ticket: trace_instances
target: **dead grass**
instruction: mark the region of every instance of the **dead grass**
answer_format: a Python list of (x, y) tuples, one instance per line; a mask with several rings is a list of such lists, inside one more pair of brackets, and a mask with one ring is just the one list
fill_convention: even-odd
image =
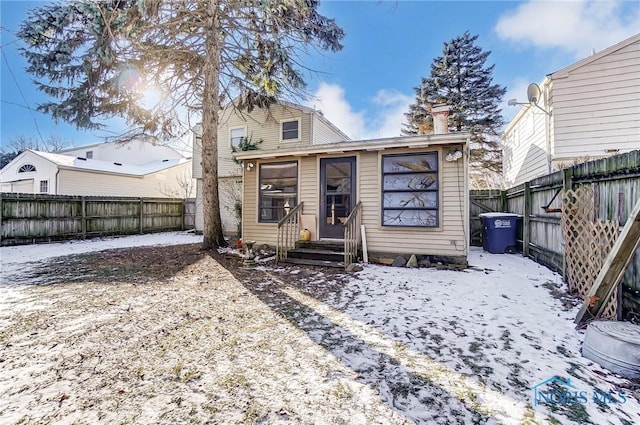
[(0, 422), (5, 423), (243, 423), (335, 423), (368, 422), (366, 418), (384, 417), (386, 423), (406, 423), (405, 419), (380, 400), (372, 389), (355, 381), (355, 374), (244, 286), (227, 270), (195, 246), (117, 250), (56, 260), (49, 269), (28, 275), (49, 285), (0, 287), (0, 321), (3, 325), (0, 335)]
[[(445, 327), (464, 343), (464, 348), (448, 345), (435, 324), (421, 317), (423, 325), (412, 331), (418, 345), (401, 342), (406, 330), (402, 327), (377, 338), (376, 327), (342, 314), (348, 308), (360, 308), (357, 290), (341, 291), (343, 286), (356, 277), (335, 270), (286, 268), (244, 269), (238, 257), (200, 251), (197, 245), (123, 249), (59, 258), (33, 271), (16, 277), (15, 285), (0, 287), (0, 423), (49, 423), (188, 424), (273, 424), (278, 423), (325, 424), (484, 423), (496, 420), (495, 411), (486, 409), (480, 388), (491, 385), (510, 402), (528, 400), (531, 385), (522, 374), (523, 364), (503, 362), (510, 375), (504, 381), (484, 380), (495, 373), (487, 365), (486, 351), (500, 347), (504, 352), (517, 350), (518, 339), (537, 345), (536, 336), (500, 324), (500, 334), (494, 340), (467, 336), (464, 323), (454, 316)], [(540, 423), (529, 405), (524, 408), (523, 423)], [(563, 418), (584, 418), (584, 412), (557, 411)], [(571, 354), (560, 344), (557, 353), (564, 358)], [(385, 327), (393, 317), (375, 317)], [(353, 330), (340, 322), (356, 321)], [(371, 299), (384, 299), (386, 294), (377, 292)], [(565, 297), (558, 288), (552, 296)], [(441, 358), (450, 358), (451, 369)], [(357, 331), (369, 332), (369, 340)]]

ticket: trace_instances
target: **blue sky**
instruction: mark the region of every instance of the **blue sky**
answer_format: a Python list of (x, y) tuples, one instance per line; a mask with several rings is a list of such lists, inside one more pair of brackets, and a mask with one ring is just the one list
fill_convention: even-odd
[[(640, 3), (636, 1), (546, 1), (325, 1), (321, 5), (321, 13), (334, 18), (345, 29), (344, 49), (337, 53), (325, 53), (303, 58), (306, 65), (321, 72), (307, 77), (309, 91), (315, 96), (306, 103), (323, 111), (326, 116), (353, 138), (384, 137), (398, 135), (405, 111), (414, 98), (413, 89), (428, 72), (433, 59), (441, 54), (443, 43), (467, 30), (480, 36), (477, 42), (483, 49), (492, 52), (487, 63), (495, 64), (494, 82), (506, 86), (508, 90), (503, 102), (503, 114), (508, 121), (518, 110), (507, 105), (507, 100), (514, 97), (524, 101), (527, 83), (541, 81), (545, 75), (571, 64), (589, 55), (594, 48), (597, 52), (640, 31)], [(35, 89), (30, 76), (24, 72), (25, 62), (17, 53), (14, 33), (28, 10), (42, 2), (2, 0), (0, 13), (2, 26), (1, 91), (1, 140), (3, 145), (19, 136), (39, 138), (38, 130), (43, 137), (56, 136), (76, 145), (95, 143), (124, 129), (121, 122), (111, 122), (107, 132), (80, 131), (64, 123), (56, 123), (44, 114), (28, 111), (47, 98)]]

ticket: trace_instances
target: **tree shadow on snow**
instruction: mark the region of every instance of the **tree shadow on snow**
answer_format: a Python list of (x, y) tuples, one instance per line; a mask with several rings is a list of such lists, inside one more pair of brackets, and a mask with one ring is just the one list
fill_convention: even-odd
[[(285, 282), (269, 273), (251, 268), (243, 268), (239, 259), (212, 253), (212, 257), (226, 268), (253, 294), (273, 311), (296, 327), (304, 331), (310, 339), (337, 358), (354, 373), (350, 378), (367, 385), (375, 390), (386, 404), (401, 415), (419, 423), (481, 423), (492, 422), (494, 418), (474, 406), (475, 395), (470, 393), (462, 395), (444, 387), (423, 374), (414, 372), (402, 364), (402, 360), (382, 351), (346, 327), (337, 324), (330, 318), (287, 293), (291, 287), (304, 296), (309, 296), (318, 302), (332, 291), (337, 291), (341, 285), (340, 280), (348, 277), (343, 274), (324, 269), (312, 271), (300, 270), (310, 279), (297, 279), (300, 284), (293, 281)], [(336, 273), (328, 279), (317, 279), (312, 289), (308, 284), (319, 273)]]

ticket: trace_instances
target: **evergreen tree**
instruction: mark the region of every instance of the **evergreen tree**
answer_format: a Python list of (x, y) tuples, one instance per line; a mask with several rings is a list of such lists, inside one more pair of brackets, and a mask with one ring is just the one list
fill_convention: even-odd
[(7, 165), (21, 153), (22, 152), (16, 151), (5, 152), (0, 150), (0, 169), (4, 168)]
[[(102, 120), (117, 116), (124, 117), (131, 128), (128, 137), (146, 136), (166, 139), (183, 135), (193, 124), (181, 118), (196, 111), (202, 122), (202, 152), (204, 227), (203, 247), (225, 246), (222, 230), (218, 190), (217, 147), (218, 116), (222, 104), (232, 102), (238, 108), (266, 107), (278, 97), (299, 97), (304, 89), (303, 70), (299, 59), (310, 46), (325, 50), (338, 51), (344, 34), (334, 21), (318, 13), (318, 0), (268, 0), (257, 2), (238, 0), (155, 0), (78, 0), (42, 6), (32, 11), (21, 27), (19, 35), (26, 45), (23, 52), (29, 64), (27, 71), (34, 75), (41, 90), (57, 100), (39, 105), (39, 110), (83, 128), (100, 129)], [(143, 90), (150, 85), (158, 87), (163, 95), (161, 101), (154, 105), (144, 105)]]
[(415, 88), (416, 100), (405, 115), (407, 120), (402, 129), (403, 135), (412, 135), (430, 133), (432, 128), (431, 105), (446, 104), (450, 105), (449, 126), (450, 131), (465, 131), (470, 133), (471, 141), (470, 161), (472, 182), (477, 186), (482, 186), (488, 175), (500, 173), (502, 168), (502, 157), (498, 134), (500, 128), (504, 123), (499, 105), (507, 89), (491, 82), (494, 65), (489, 66), (485, 65), (490, 53), (482, 50), (476, 43), (478, 35), (471, 36), (468, 31), (444, 44), (443, 54), (432, 61), (429, 78), (423, 78), (421, 84)]

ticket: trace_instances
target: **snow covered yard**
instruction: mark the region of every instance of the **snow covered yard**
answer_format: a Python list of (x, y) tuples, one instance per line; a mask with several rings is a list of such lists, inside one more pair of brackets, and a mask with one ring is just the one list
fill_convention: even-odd
[[(97, 252), (108, 243), (58, 244), (0, 249), (3, 276), (0, 293), (0, 423), (303, 423), (307, 424), (496, 423), (640, 423), (638, 383), (616, 377), (581, 357), (578, 348), (584, 332), (574, 330), (575, 305), (564, 295), (560, 277), (541, 266), (515, 255), (489, 255), (475, 249), (470, 256), (471, 268), (463, 272), (369, 266), (354, 276), (328, 270), (268, 266), (243, 270), (235, 257), (199, 252), (197, 245), (143, 246), (197, 242), (197, 237), (174, 234), (136, 242), (137, 248)], [(576, 390), (626, 393), (625, 403), (599, 402), (534, 405), (534, 386), (554, 376), (570, 380)], [(69, 252), (69, 245), (76, 245), (74, 256), (52, 258)], [(118, 247), (129, 246), (125, 238), (119, 238)]]

